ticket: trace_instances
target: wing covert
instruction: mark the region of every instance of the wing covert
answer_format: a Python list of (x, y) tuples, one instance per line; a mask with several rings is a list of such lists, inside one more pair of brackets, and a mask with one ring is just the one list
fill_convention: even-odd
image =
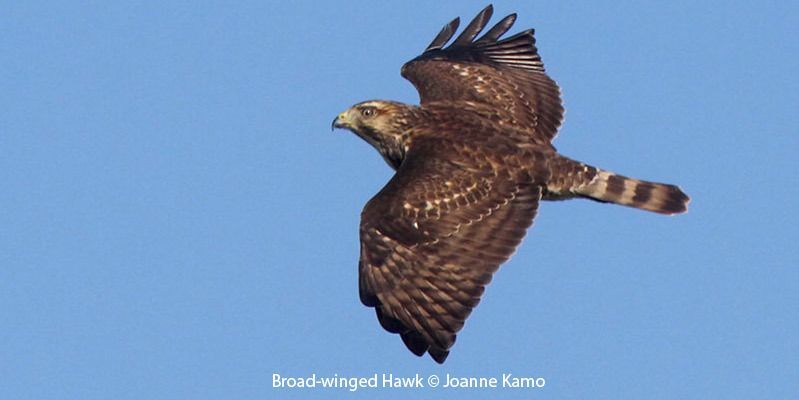
[(473, 309), (478, 304), (485, 287), (500, 264), (508, 259), (520, 242), (536, 213), (541, 190), (524, 171), (504, 170), (478, 154), (460, 159), (450, 146), (459, 145), (438, 140), (429, 140), (425, 143), (416, 143), (395, 176), (364, 208), (361, 224), (361, 256), (359, 268), (360, 297), (365, 306), (375, 307), (378, 319), (387, 331), (400, 334), (403, 341), (414, 354), (422, 355), (427, 351), (439, 364), (445, 360), (458, 332)]

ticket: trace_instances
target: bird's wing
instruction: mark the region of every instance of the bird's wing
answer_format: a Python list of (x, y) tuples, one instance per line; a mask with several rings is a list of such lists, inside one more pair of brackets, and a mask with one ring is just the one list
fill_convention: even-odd
[(410, 150), (395, 176), (364, 208), (360, 227), (361, 249), (359, 268), (360, 299), (366, 305), (375, 308), (381, 325), (388, 331), (400, 334), (403, 341), (412, 352), (420, 356), (427, 352), (440, 364), (445, 360), (465, 320), (478, 303), (486, 285), (501, 263), (507, 260), (520, 242), (536, 213), (542, 190), (523, 170), (516, 171), (499, 165), (462, 145), (439, 139), (419, 139)]
[(555, 136), (563, 118), (563, 110), (559, 87), (546, 73), (535, 44), (534, 30), (530, 29), (504, 39), (498, 39), (515, 23), (516, 15), (511, 14), (501, 20), (479, 39), (474, 39), (485, 27), (493, 11), (490, 4), (470, 23), (451, 45), (444, 47), (454, 34), (459, 24), (458, 18), (447, 24), (423, 53), (403, 66), (401, 72), (403, 77), (412, 82), (419, 92), (422, 104), (437, 102), (471, 102), (487, 104), (495, 108), (501, 119), (528, 131), (531, 140), (540, 144), (548, 144)]

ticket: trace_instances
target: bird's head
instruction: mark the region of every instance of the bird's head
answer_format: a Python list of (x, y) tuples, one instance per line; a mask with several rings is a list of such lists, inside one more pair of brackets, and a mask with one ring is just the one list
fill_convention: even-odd
[(341, 128), (350, 130), (377, 149), (390, 165), (396, 169), (402, 161), (410, 136), (408, 125), (414, 107), (400, 103), (380, 100), (373, 100), (359, 103), (342, 112), (333, 120), (332, 129)]
[(396, 102), (377, 100), (372, 100), (359, 103), (351, 107), (338, 115), (333, 121), (332, 128), (342, 128), (350, 130), (362, 137), (366, 134), (373, 133), (378, 133), (384, 135), (392, 135), (396, 129), (405, 122), (403, 118), (404, 112), (409, 106)]

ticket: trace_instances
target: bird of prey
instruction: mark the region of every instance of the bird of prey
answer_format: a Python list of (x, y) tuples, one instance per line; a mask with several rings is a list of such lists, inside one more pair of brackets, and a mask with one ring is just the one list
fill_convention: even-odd
[(539, 201), (581, 198), (627, 206), (663, 214), (685, 213), (690, 198), (677, 186), (628, 178), (560, 155), (551, 143), (562, 121), (563, 111), (559, 87), (546, 73), (536, 47), (532, 28), (501, 40), (516, 20), (516, 14), (508, 15), (477, 39), (493, 13), (491, 4), (480, 12), (447, 48), (458, 26), (458, 17), (445, 26), (423, 53), (403, 66), (400, 73), (416, 87), (420, 96), (420, 106), (380, 100), (360, 102), (338, 115), (331, 126), (350, 130), (375, 148), (396, 172), (387, 185), (366, 204), (361, 214), (360, 233), (359, 291), (362, 304), (375, 309), (379, 322), (387, 331), (399, 334), (406, 347), (419, 357), (427, 353), (438, 363), (443, 363), (470, 313), (476, 307), (494, 272), (512, 255), (537, 213)]

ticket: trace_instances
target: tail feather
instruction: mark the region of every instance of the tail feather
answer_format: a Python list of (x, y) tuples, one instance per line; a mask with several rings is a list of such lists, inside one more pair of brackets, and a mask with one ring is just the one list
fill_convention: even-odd
[(676, 185), (644, 181), (630, 178), (602, 170), (597, 170), (596, 175), (586, 184), (576, 187), (574, 193), (602, 202), (609, 202), (668, 215), (686, 212), (690, 198)]

